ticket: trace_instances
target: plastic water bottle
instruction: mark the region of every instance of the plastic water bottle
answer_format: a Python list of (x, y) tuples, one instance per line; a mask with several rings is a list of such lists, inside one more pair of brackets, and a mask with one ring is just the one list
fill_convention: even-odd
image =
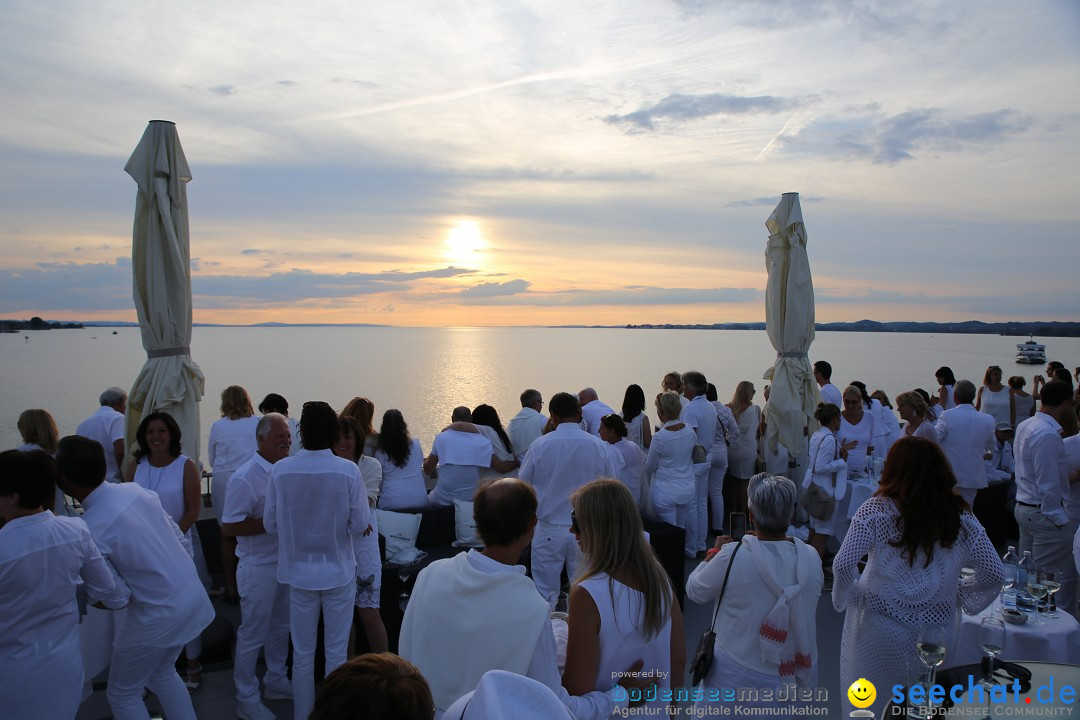
[(877, 483), (875, 458), (873, 450), (868, 450), (866, 458), (867, 458), (868, 480), (871, 484)]
[(1019, 560), (1015, 546), (1008, 546), (1007, 552), (1002, 558), (1004, 573), (1004, 578), (1002, 598), (1002, 605), (1008, 607), (1015, 607), (1020, 575)]
[(1029, 578), (1034, 579), (1037, 567), (1031, 555), (1031, 551), (1024, 551), (1019, 567), (1018, 592), (1017, 596), (1018, 602), (1018, 609), (1034, 612), (1036, 600), (1027, 590)]

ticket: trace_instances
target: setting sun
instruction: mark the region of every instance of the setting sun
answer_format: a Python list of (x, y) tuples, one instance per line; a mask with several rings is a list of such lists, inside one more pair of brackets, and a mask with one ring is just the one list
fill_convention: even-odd
[(476, 253), (485, 249), (487, 245), (482, 232), (477, 223), (470, 221), (462, 221), (449, 231), (446, 241), (447, 250), (446, 255), (452, 262), (463, 263), (477, 263)]

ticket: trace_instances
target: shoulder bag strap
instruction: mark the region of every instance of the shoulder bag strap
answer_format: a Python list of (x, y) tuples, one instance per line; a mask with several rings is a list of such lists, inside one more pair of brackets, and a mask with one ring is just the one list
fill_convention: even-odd
[(716, 605), (714, 611), (714, 616), (710, 625), (710, 629), (714, 629), (715, 625), (715, 621), (718, 615), (719, 607), (725, 592), (735, 556), (742, 545), (742, 540), (739, 540), (729, 560), (729, 564), (726, 571), (720, 594), (717, 599)]

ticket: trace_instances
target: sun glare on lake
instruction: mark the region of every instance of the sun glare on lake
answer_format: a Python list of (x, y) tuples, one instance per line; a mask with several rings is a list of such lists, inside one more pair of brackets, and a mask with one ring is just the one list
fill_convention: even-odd
[(471, 221), (462, 221), (450, 230), (446, 239), (446, 254), (450, 261), (464, 265), (476, 265), (479, 261), (478, 253), (488, 247), (478, 223)]

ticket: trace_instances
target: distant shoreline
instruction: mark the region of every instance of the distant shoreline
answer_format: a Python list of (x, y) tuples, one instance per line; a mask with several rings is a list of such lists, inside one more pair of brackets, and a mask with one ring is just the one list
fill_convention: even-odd
[[(1046, 321), (1014, 322), (988, 322), (976, 321), (948, 322), (913, 322), (909, 321), (883, 322), (863, 320), (854, 322), (817, 323), (816, 331), (845, 332), (998, 335), (1020, 337), (1032, 335), (1039, 337), (1080, 337), (1080, 322)], [(744, 323), (682, 324), (671, 323), (661, 324), (590, 325), (585, 324), (561, 325), (484, 326), (481, 327), (534, 327), (564, 329), (582, 328), (597, 329), (627, 329), (640, 330), (663, 329), (694, 330), (745, 330), (762, 331), (766, 329), (765, 321)], [(0, 320), (0, 332), (14, 333), (33, 330), (138, 327), (138, 323), (126, 321), (42, 321), (39, 317), (32, 320)], [(286, 323), (270, 322), (244, 325), (195, 322), (194, 327), (399, 327), (403, 326), (363, 323)]]

